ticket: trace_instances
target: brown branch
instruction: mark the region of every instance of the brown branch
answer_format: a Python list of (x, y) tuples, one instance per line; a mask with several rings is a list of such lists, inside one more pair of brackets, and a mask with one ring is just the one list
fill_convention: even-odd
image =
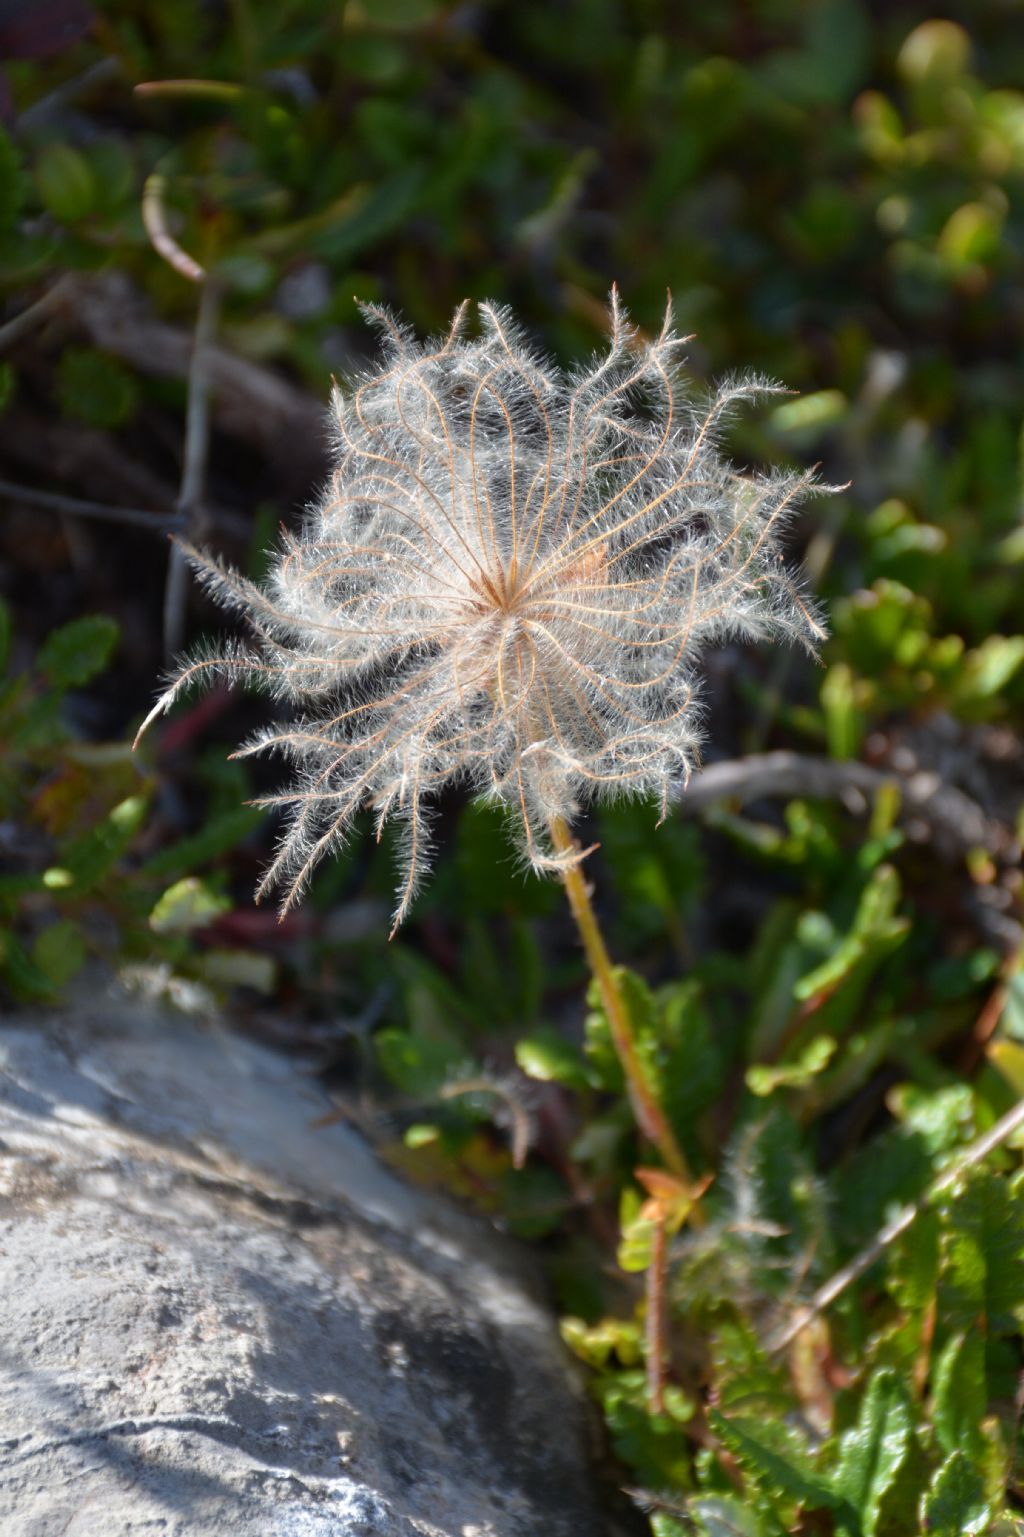
[(708, 765), (695, 777), (677, 804), (681, 814), (696, 814), (723, 800), (735, 800), (742, 804), (761, 798), (805, 797), (829, 800), (859, 795), (868, 800), (886, 785), (895, 784), (901, 793), (900, 819), (922, 821), (931, 829), (936, 847), (946, 856), (959, 858), (975, 847), (983, 847), (1010, 861), (1020, 860), (1020, 846), (1011, 830), (986, 816), (980, 805), (958, 788), (942, 781), (936, 773), (920, 769), (907, 776), (893, 770), (881, 770), (857, 761), (835, 760), (787, 751), (776, 751)]
[(119, 507), (81, 499), (18, 484), (0, 479), (0, 498), (31, 506), (37, 506), (57, 513), (107, 521), (151, 530), (157, 532), (171, 532), (184, 527), (183, 520), (176, 514)]
[(1022, 1099), (987, 1132), (970, 1146), (955, 1163), (934, 1181), (919, 1200), (903, 1208), (897, 1216), (883, 1226), (869, 1244), (815, 1293), (807, 1304), (799, 1309), (795, 1317), (769, 1344), (769, 1354), (776, 1355), (786, 1349), (811, 1322), (830, 1306), (857, 1280), (871, 1268), (895, 1239), (904, 1233), (937, 1196), (950, 1189), (961, 1177), (1024, 1126), (1024, 1099)]
[[(313, 474), (324, 461), (325, 413), (319, 402), (281, 376), (213, 344), (209, 347), (207, 361), (214, 416), (219, 428), (295, 465), (295, 474), (305, 485), (311, 465)], [(76, 274), (67, 308), (95, 346), (113, 354), (145, 376), (186, 378), (189, 370), (193, 338), (187, 331), (157, 320), (124, 273)]]
[[(219, 303), (216, 285), (208, 280), (202, 284), (189, 371), (183, 470), (176, 510), (187, 536), (200, 509), (204, 489), (209, 441), (209, 351), (216, 328)], [(164, 599), (163, 634), (165, 655), (170, 661), (180, 650), (183, 642), (187, 586), (187, 567), (182, 548), (174, 543), (170, 555)]]

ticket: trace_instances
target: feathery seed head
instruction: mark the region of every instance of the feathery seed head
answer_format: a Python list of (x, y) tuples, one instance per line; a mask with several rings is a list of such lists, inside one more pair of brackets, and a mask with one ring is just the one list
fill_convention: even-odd
[(148, 720), (165, 710), (188, 684), (220, 677), (258, 684), (299, 711), (293, 722), (261, 731), (240, 753), (281, 752), (296, 765), (294, 786), (265, 800), (290, 812), (276, 857), (260, 886), (282, 886), (284, 908), (296, 900), (316, 862), (343, 844), (359, 807), (372, 807), (378, 830), (393, 816), (404, 828), (403, 872), (395, 923), (405, 916), (427, 861), (430, 794), (458, 780), (511, 809), (525, 856), (538, 870), (563, 867), (546, 834), (551, 817), (571, 818), (594, 796), (654, 796), (664, 808), (692, 771), (699, 737), (696, 667), (700, 649), (729, 635), (791, 637), (813, 646), (825, 633), (778, 553), (779, 531), (814, 477), (787, 473), (743, 474), (722, 458), (719, 433), (731, 409), (774, 388), (752, 377), (729, 382), (699, 409), (682, 391), (670, 313), (657, 339), (642, 343), (612, 292), (609, 350), (587, 369), (566, 373), (550, 366), (525, 343), (507, 311), (482, 303), (480, 336), (465, 337), (463, 303), (447, 337), (423, 345), (385, 312), (365, 307), (384, 334), (384, 362), (333, 397), (334, 471), (300, 534), (284, 537), (265, 590), (195, 551), (188, 551), (210, 593), (247, 617), (253, 642), (185, 660)]

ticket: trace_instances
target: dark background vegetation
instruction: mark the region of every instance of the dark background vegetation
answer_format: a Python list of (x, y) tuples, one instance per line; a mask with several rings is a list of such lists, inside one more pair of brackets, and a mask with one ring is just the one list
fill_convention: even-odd
[[(99, 964), (184, 1008), (228, 1007), (240, 1023), (316, 1056), (338, 1084), (373, 1093), (370, 1134), (415, 1177), (436, 1178), (543, 1248), (572, 1344), (590, 1363), (625, 1481), (643, 1491), (658, 1534), (1012, 1532), (1021, 1503), (1018, 1434), (1023, 1276), (1018, 1152), (1003, 1150), (941, 1201), (782, 1358), (767, 1349), (798, 1301), (867, 1242), (895, 1203), (913, 1199), (1024, 1091), (1024, 995), (1019, 974), (1024, 690), (1024, 25), (1014, 0), (945, 6), (860, 0), (517, 0), (228, 0), (0, 0), (0, 586), (6, 601), (0, 633), (0, 985), (7, 1003), (57, 1000)], [(318, 879), (308, 905), (280, 927), (248, 895), (271, 840), (243, 769), (224, 758), (261, 706), (217, 694), (176, 715), (134, 759), (125, 744), (151, 700), (168, 623), (194, 635), (221, 622), (196, 598), (166, 601), (167, 528), (174, 523), (255, 573), (278, 524), (295, 521), (326, 463), (322, 408), (332, 376), (356, 369), (372, 351), (353, 296), (393, 304), (424, 333), (442, 328), (464, 295), (508, 301), (550, 353), (566, 363), (600, 346), (613, 279), (643, 329), (658, 325), (670, 289), (695, 380), (755, 368), (798, 393), (740, 424), (731, 448), (744, 463), (814, 463), (848, 491), (809, 507), (792, 541), (832, 619), (820, 669), (803, 658), (733, 647), (706, 658), (710, 761), (731, 798), (695, 797), (662, 827), (636, 806), (596, 817), (593, 870), (613, 952), (628, 964), (651, 1074), (696, 1167), (713, 1175), (709, 1227), (679, 1245), (670, 1276), (673, 1345), (666, 1409), (650, 1413), (642, 1368), (643, 1290), (651, 1227), (631, 1172), (638, 1159), (599, 1008), (583, 1023), (584, 971), (553, 886), (521, 877), (492, 814), (446, 802), (436, 876), (399, 941), (387, 947), (388, 853), (365, 841)], [(215, 282), (208, 467), (201, 496), (182, 491), (189, 366), (200, 288), (154, 250), (142, 217), (145, 189), (172, 237)], [(519, 1168), (507, 1133), (528, 1122), (533, 1150)]]

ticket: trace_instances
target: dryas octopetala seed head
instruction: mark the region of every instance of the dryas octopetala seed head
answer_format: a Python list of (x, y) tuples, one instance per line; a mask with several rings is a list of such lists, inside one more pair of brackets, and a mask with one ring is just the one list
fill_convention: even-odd
[(750, 377), (728, 383), (700, 406), (683, 392), (670, 314), (656, 341), (641, 341), (612, 293), (609, 349), (588, 368), (566, 373), (536, 355), (503, 309), (480, 304), (481, 333), (467, 339), (461, 305), (445, 338), (422, 344), (385, 312), (366, 310), (385, 335), (381, 366), (333, 393), (334, 470), (299, 535), (284, 538), (262, 589), (195, 551), (188, 552), (213, 596), (244, 614), (253, 635), (248, 643), (184, 660), (150, 717), (159, 714), (193, 681), (223, 677), (259, 684), (296, 709), (292, 721), (260, 731), (240, 752), (280, 752), (294, 763), (294, 783), (264, 802), (288, 811), (277, 854), (260, 887), (280, 887), (285, 908), (295, 901), (317, 861), (343, 844), (359, 808), (371, 807), (379, 830), (390, 817), (403, 824), (403, 869), (395, 922), (404, 917), (428, 860), (428, 817), (433, 791), (453, 781), (509, 808), (526, 858), (537, 869), (557, 869), (568, 856), (554, 853), (546, 830), (553, 816), (570, 820), (593, 796), (654, 796), (664, 808), (688, 780), (699, 737), (697, 670), (701, 649), (728, 636), (786, 636), (813, 646), (824, 631), (779, 555), (778, 536), (813, 475), (741, 473), (720, 455), (718, 437), (731, 408), (773, 387)]

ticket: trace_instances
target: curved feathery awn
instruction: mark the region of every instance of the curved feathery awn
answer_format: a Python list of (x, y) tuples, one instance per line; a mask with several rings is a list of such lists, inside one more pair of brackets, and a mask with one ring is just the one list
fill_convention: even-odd
[(729, 636), (791, 636), (812, 646), (824, 632), (779, 554), (778, 536), (813, 475), (741, 473), (721, 457), (716, 441), (730, 410), (774, 387), (747, 377), (728, 383), (699, 408), (683, 394), (670, 312), (656, 341), (642, 343), (612, 292), (610, 349), (588, 369), (565, 373), (536, 355), (504, 310), (482, 303), (480, 336), (465, 338), (463, 303), (446, 338), (423, 345), (386, 313), (365, 309), (384, 334), (383, 364), (333, 395), (334, 472), (299, 536), (284, 536), (265, 590), (193, 550), (187, 551), (211, 595), (247, 618), (253, 641), (185, 659), (145, 725), (195, 682), (220, 678), (260, 685), (300, 711), (292, 722), (260, 731), (240, 753), (281, 752), (296, 765), (293, 786), (260, 802), (289, 812), (278, 851), (259, 888), (282, 887), (284, 909), (296, 900), (317, 861), (343, 845), (359, 807), (372, 807), (378, 832), (391, 816), (403, 825), (403, 870), (394, 923), (404, 918), (428, 860), (430, 795), (446, 782), (460, 782), (511, 809), (529, 864), (556, 871), (582, 854), (553, 850), (547, 829), (596, 796), (655, 796), (665, 808), (694, 766), (699, 732), (696, 667), (701, 647)]

